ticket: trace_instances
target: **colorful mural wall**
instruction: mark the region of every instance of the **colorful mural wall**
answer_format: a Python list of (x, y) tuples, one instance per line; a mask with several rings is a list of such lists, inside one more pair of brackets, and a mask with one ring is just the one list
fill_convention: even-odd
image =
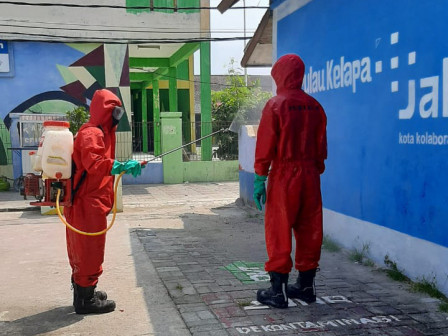
[[(124, 119), (120, 122), (118, 130), (122, 144), (127, 138), (131, 139), (129, 122), (131, 107), (130, 94), (128, 45), (76, 44), (25, 42), (8, 43), (9, 49), (13, 50), (14, 74), (8, 77), (0, 77), (0, 88), (2, 104), (0, 106), (0, 117), (5, 127), (11, 132), (11, 113), (56, 114), (63, 114), (77, 106), (88, 106), (95, 90), (102, 88), (112, 89), (122, 100), (127, 112)], [(0, 159), (6, 157), (10, 154), (4, 146), (0, 146)], [(124, 153), (131, 152), (131, 144), (129, 140), (129, 148), (124, 149)], [(13, 175), (20, 174), (16, 170)]]

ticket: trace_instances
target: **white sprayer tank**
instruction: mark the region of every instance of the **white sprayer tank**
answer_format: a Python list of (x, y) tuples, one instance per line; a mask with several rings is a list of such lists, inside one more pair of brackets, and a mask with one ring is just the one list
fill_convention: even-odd
[(43, 125), (44, 126), (45, 134), (42, 146), (42, 164), (43, 178), (60, 179), (69, 179), (71, 176), (73, 145), (73, 135), (69, 129), (69, 123), (65, 121), (45, 121)]
[(41, 172), (42, 172), (42, 152), (43, 148), (42, 147), (45, 136), (45, 129), (43, 128), (42, 134), (40, 138), (37, 153), (36, 153), (31, 156), (30, 155), (32, 166), (34, 171)]

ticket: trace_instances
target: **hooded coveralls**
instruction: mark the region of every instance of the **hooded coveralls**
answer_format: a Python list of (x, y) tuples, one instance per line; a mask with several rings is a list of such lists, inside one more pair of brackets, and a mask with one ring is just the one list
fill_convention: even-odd
[(292, 230), (296, 241), (295, 267), (299, 272), (317, 268), (320, 257), (323, 231), (322, 226), (322, 203), (320, 187), (320, 175), (325, 169), (324, 161), (327, 156), (326, 127), (326, 115), (320, 104), (301, 89), (304, 72), (304, 62), (296, 55), (285, 55), (278, 60), (273, 67), (271, 73), (277, 85), (277, 95), (270, 99), (264, 107), (258, 130), (256, 148), (254, 169), (256, 174), (268, 177), (265, 223), (265, 235), (268, 258), (264, 269), (269, 272), (289, 273), (292, 268), (291, 252), (292, 246)]
[[(90, 107), (90, 120), (79, 129), (74, 142), (74, 151), (72, 157), (76, 167), (76, 172), (74, 178), (74, 186), (78, 186), (82, 173), (86, 171), (85, 178), (75, 196), (72, 206), (64, 208), (64, 214), (69, 224), (82, 231), (89, 232), (98, 232), (104, 230), (107, 226), (107, 216), (113, 205), (113, 189), (114, 177), (111, 173), (115, 155), (115, 132), (117, 126), (113, 126), (112, 113), (114, 107), (122, 105), (120, 99), (114, 94), (107, 90), (97, 90), (93, 96)], [(80, 286), (85, 287), (96, 286), (98, 278), (102, 273), (102, 264), (104, 259), (105, 241), (105, 234), (97, 236), (86, 236), (67, 229), (66, 233), (67, 249), (74, 282)]]

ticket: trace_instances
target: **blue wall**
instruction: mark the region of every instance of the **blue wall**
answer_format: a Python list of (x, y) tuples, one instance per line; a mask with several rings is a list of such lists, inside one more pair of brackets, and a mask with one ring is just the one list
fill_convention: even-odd
[(386, 0), (314, 0), (296, 12), (281, 19), (277, 27), (277, 56), (293, 52), (299, 54), (307, 65), (304, 89), (320, 101), (328, 115), (328, 151), (327, 170), (322, 177), (324, 206), (330, 210), (383, 226), (448, 247), (448, 212), (446, 206), (448, 199), (448, 66), (448, 40), (445, 33), (448, 29), (448, 1)]
[(135, 178), (131, 175), (126, 174), (122, 176), (123, 185), (142, 184), (164, 184), (163, 175), (163, 167), (162, 162), (151, 162), (146, 165), (142, 170), (141, 175)]
[(240, 170), (239, 173), (239, 187), (240, 197), (244, 202), (247, 205), (254, 207), (256, 206), (254, 200), (253, 201), (254, 184), (255, 174), (251, 172), (243, 171), (245, 170)]
[(68, 66), (83, 56), (84, 54), (62, 43), (46, 43), (24, 42), (17, 42), (9, 45), (14, 51), (13, 53), (15, 73), (13, 77), (4, 77), (0, 78), (0, 93), (1, 97), (0, 114), (0, 118), (4, 119), (7, 114), (17, 106), (35, 95), (48, 91), (60, 90), (60, 87), (66, 84), (56, 65)]

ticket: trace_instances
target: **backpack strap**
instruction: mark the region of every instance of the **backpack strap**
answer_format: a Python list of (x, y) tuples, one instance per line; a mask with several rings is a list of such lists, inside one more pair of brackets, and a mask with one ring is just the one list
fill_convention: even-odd
[(76, 170), (76, 166), (73, 160), (72, 163), (72, 186), (71, 199), (73, 203), (74, 199), (74, 198), (76, 194), (86, 177), (87, 173), (86, 169), (82, 172), (80, 180), (79, 179), (78, 183), (75, 188), (74, 185), (74, 177)]
[[(85, 179), (87, 175), (87, 171), (85, 170), (83, 171), (76, 187), (74, 185), (74, 177), (77, 169), (74, 160), (72, 160), (72, 185), (71, 200), (73, 204), (74, 198), (75, 196), (80, 187)], [(104, 132), (101, 126), (99, 125), (95, 127), (98, 127), (104, 134)]]

